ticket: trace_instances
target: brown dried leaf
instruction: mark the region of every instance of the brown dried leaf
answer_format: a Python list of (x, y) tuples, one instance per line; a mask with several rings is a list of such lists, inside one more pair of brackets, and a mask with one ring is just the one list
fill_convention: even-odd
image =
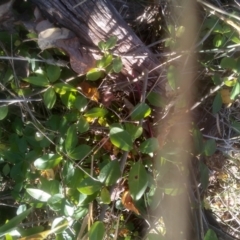
[(84, 95), (88, 98), (94, 101), (98, 102), (99, 98), (99, 93), (97, 88), (90, 85), (90, 84), (86, 82), (83, 82), (79, 84), (79, 86), (81, 89)]
[(135, 206), (133, 202), (133, 200), (131, 196), (129, 191), (125, 191), (123, 194), (121, 201), (125, 208), (131, 211), (132, 211), (138, 215), (140, 215), (139, 211), (138, 210)]

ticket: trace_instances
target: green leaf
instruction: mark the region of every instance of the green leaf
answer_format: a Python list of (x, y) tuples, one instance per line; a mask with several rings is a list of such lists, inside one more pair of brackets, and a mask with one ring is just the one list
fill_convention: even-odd
[(218, 92), (215, 97), (213, 103), (212, 109), (212, 113), (215, 114), (219, 112), (222, 106), (222, 99), (221, 94), (222, 93)]
[(100, 41), (98, 44), (98, 46), (101, 51), (105, 51), (106, 47), (106, 45), (104, 41)]
[(162, 107), (166, 106), (166, 104), (163, 99), (162, 99), (160, 94), (155, 92), (150, 92), (147, 97), (147, 99), (151, 105), (152, 105), (156, 107)]
[(98, 191), (102, 188), (102, 183), (98, 181), (96, 181), (89, 177), (86, 178), (82, 181), (81, 182), (77, 188), (80, 192), (87, 195), (91, 195)]
[(100, 182), (105, 183), (106, 186), (109, 186), (115, 184), (117, 180), (121, 177), (120, 165), (118, 161), (117, 160), (113, 160), (107, 164), (102, 168), (98, 177), (98, 180), (99, 178)]
[(218, 240), (218, 238), (216, 234), (212, 229), (208, 229), (208, 230), (204, 237), (204, 240)]
[(50, 208), (54, 211), (60, 211), (62, 208), (63, 199), (63, 195), (61, 194), (57, 194), (53, 195), (53, 196), (49, 198), (47, 202)]
[(29, 208), (29, 209), (16, 216), (10, 220), (2, 226), (0, 228), (0, 237), (1, 237), (6, 234), (10, 232), (16, 228), (31, 212), (32, 210), (32, 208)]
[(240, 83), (238, 82), (237, 81), (231, 92), (230, 99), (234, 100), (240, 93)]
[(84, 114), (85, 117), (96, 118), (100, 117), (104, 117), (108, 112), (106, 109), (102, 108), (101, 108), (95, 107), (97, 108), (93, 108), (88, 111)]
[(139, 200), (143, 195), (148, 185), (148, 176), (146, 171), (142, 163), (140, 162), (138, 162), (134, 164), (129, 173), (129, 178), (128, 180), (130, 193), (134, 200)]
[(219, 85), (223, 82), (222, 81), (219, 75), (218, 74), (214, 74), (214, 77), (213, 75), (212, 79), (214, 83), (214, 85)]
[(151, 111), (151, 108), (145, 103), (138, 103), (140, 104), (136, 105), (131, 114), (131, 119), (134, 120), (140, 120), (150, 115)]
[(213, 43), (215, 47), (220, 47), (226, 42), (226, 38), (222, 35), (220, 34), (216, 34), (213, 40)]
[(194, 128), (193, 131), (193, 139), (196, 151), (200, 154), (201, 152), (202, 154), (203, 148), (203, 137), (201, 132), (198, 128)]
[(150, 138), (146, 140), (140, 144), (139, 150), (143, 153), (149, 154), (154, 152), (159, 149), (159, 144), (157, 139), (155, 138)]
[(114, 47), (115, 47), (115, 46), (117, 42), (117, 37), (116, 36), (112, 36), (106, 41), (105, 46), (105, 50), (108, 50)]
[(73, 106), (76, 100), (76, 96), (74, 92), (67, 92), (64, 94), (60, 95), (61, 99), (61, 100), (65, 106), (69, 109)]
[(112, 201), (111, 200), (110, 194), (107, 188), (105, 187), (103, 187), (101, 191), (101, 200), (104, 204), (108, 204)]
[(228, 57), (226, 57), (222, 59), (220, 64), (222, 68), (229, 69), (235, 69), (236, 67), (236, 60), (234, 58)]
[(83, 144), (84, 145), (81, 145), (75, 148), (68, 153), (71, 158), (75, 160), (81, 160), (88, 155), (91, 151), (91, 147), (87, 145)]
[(80, 95), (78, 95), (75, 100), (74, 105), (75, 108), (82, 112), (86, 109), (88, 102), (88, 101), (84, 96)]
[(34, 165), (37, 169), (42, 170), (54, 168), (56, 166), (61, 162), (62, 158), (63, 157), (57, 154), (46, 154), (44, 155), (43, 156), (39, 158), (34, 161)]
[(214, 139), (211, 139), (207, 140), (204, 144), (204, 154), (207, 156), (212, 156), (215, 152), (217, 148), (216, 143)]
[(48, 77), (50, 82), (52, 83), (59, 79), (61, 72), (61, 70), (59, 66), (49, 65), (48, 66), (46, 71), (47, 73), (47, 77)]
[(65, 148), (68, 153), (72, 151), (76, 146), (78, 142), (78, 138), (77, 134), (76, 125), (74, 124), (70, 126), (67, 131), (65, 142)]
[(132, 141), (133, 141), (141, 136), (143, 131), (143, 128), (139, 126), (137, 126), (131, 123), (125, 123), (124, 126), (125, 124), (125, 128), (127, 132), (131, 135), (132, 139)]
[(171, 65), (172, 66), (169, 66), (167, 73), (167, 79), (169, 84), (172, 89), (172, 90), (176, 90), (177, 88), (177, 72), (175, 67)]
[(2, 120), (7, 116), (8, 112), (8, 106), (1, 106), (0, 109), (0, 120)]
[(102, 222), (98, 221), (96, 221), (91, 227), (89, 233), (89, 240), (102, 240), (104, 236), (105, 231), (104, 224)]
[(102, 69), (97, 68), (93, 68), (87, 72), (86, 76), (87, 80), (94, 81), (98, 80), (99, 79), (103, 76), (103, 74), (101, 70)]
[(113, 57), (111, 56), (113, 55), (109, 54), (105, 56), (103, 58), (97, 62), (97, 67), (101, 68), (105, 68), (111, 64), (112, 62)]
[(76, 92), (78, 90), (69, 84), (63, 83), (57, 83), (53, 85), (54, 88), (56, 92), (60, 94), (60, 95), (64, 94), (68, 91)]
[(43, 75), (39, 75), (35, 76), (31, 76), (27, 78), (24, 78), (23, 80), (31, 84), (38, 86), (45, 87), (49, 85), (49, 82), (47, 78)]
[(42, 191), (44, 190), (39, 189), (27, 188), (26, 190), (29, 195), (35, 199), (42, 202), (46, 202), (50, 199), (51, 195), (49, 193)]
[(122, 61), (120, 57), (118, 57), (113, 60), (113, 64), (112, 67), (114, 72), (117, 73), (121, 72), (123, 66)]
[(81, 116), (78, 121), (77, 126), (78, 131), (81, 133), (87, 132), (89, 129), (89, 124), (86, 120), (85, 117)]
[(43, 94), (43, 98), (45, 106), (49, 109), (53, 108), (54, 105), (56, 101), (56, 94), (54, 90), (52, 89), (54, 88), (50, 88)]
[(205, 190), (207, 189), (209, 181), (209, 170), (207, 166), (206, 166), (201, 160), (199, 164), (200, 174), (200, 180), (202, 188)]
[(110, 131), (110, 139), (113, 145), (125, 151), (130, 151), (132, 148), (132, 138), (127, 131), (126, 131), (122, 129), (117, 127), (112, 127)]

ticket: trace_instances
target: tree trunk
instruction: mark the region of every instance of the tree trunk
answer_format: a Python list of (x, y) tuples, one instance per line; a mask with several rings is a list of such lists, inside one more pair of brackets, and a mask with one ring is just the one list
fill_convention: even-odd
[(155, 84), (160, 74), (160, 69), (152, 70), (158, 66), (159, 62), (150, 51), (135, 34), (112, 5), (111, 0), (92, 0), (82, 1), (83, 3), (78, 2), (82, 2), (78, 0), (31, 0), (51, 21), (74, 32), (78, 38), (82, 47), (97, 48), (98, 43), (102, 40), (106, 40), (111, 36), (115, 35), (118, 39), (116, 49), (114, 49), (114, 53), (122, 57), (124, 68), (121, 72), (130, 79), (138, 77), (146, 69), (150, 72), (149, 76), (151, 77), (148, 81), (148, 90), (154, 85), (159, 85), (154, 88), (159, 92), (163, 92), (160, 84)]

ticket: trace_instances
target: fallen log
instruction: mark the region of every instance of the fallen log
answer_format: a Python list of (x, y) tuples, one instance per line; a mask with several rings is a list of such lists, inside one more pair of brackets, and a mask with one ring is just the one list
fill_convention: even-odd
[[(54, 0), (50, 1), (46, 0), (30, 0), (35, 4), (36, 4), (43, 14), (53, 23), (70, 30), (76, 35), (79, 41), (79, 49), (75, 50), (82, 52), (81, 48), (89, 49), (88, 53), (91, 53), (91, 49), (97, 50), (98, 43), (102, 40), (106, 40), (111, 36), (117, 36), (118, 40), (116, 48), (114, 50), (114, 54), (121, 56), (124, 66), (122, 73), (125, 79), (129, 79), (138, 78), (144, 70), (150, 71), (148, 83), (148, 89), (150, 89), (154, 86), (155, 91), (163, 93), (163, 87), (156, 82), (162, 69), (157, 68), (159, 61), (137, 36), (122, 18), (112, 4), (111, 0), (88, 0), (79, 2), (75, 0)], [(86, 50), (84, 54), (88, 60), (90, 56), (86, 56)]]

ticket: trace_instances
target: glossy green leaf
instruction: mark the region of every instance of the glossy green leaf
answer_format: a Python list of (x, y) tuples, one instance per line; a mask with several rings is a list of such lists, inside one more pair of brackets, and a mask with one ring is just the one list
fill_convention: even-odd
[(60, 211), (62, 209), (62, 205), (63, 201), (64, 198), (62, 194), (56, 194), (52, 196), (51, 196), (48, 200), (47, 202), (50, 208), (54, 211)]
[(102, 168), (98, 177), (100, 181), (100, 182), (105, 183), (106, 186), (109, 186), (115, 184), (117, 180), (121, 177), (120, 165), (118, 161), (117, 160), (113, 160), (115, 161), (112, 161), (107, 164)]
[(115, 46), (117, 42), (117, 37), (116, 36), (112, 36), (106, 41), (105, 46), (106, 50), (108, 50), (114, 47), (115, 47)]
[(69, 84), (65, 83), (57, 83), (53, 85), (54, 88), (56, 92), (60, 94), (60, 95), (63, 94), (64, 94), (68, 91), (76, 92), (78, 90)]
[(81, 116), (78, 121), (77, 126), (78, 131), (81, 133), (87, 132), (89, 129), (89, 124), (86, 120), (85, 117)]
[(209, 181), (209, 170), (207, 166), (201, 161), (199, 162), (200, 176), (200, 180), (202, 188), (205, 190), (207, 189)]
[(82, 181), (81, 182), (77, 188), (80, 192), (87, 195), (91, 195), (100, 190), (102, 186), (102, 183), (98, 181), (96, 181), (89, 177), (86, 178)]
[(171, 65), (172, 66), (169, 66), (167, 73), (167, 79), (169, 84), (172, 89), (172, 90), (176, 90), (177, 88), (177, 71), (175, 67)]
[(76, 146), (78, 142), (78, 139), (76, 125), (74, 124), (72, 125), (68, 128), (65, 140), (65, 148), (67, 152), (71, 152)]
[(235, 69), (236, 67), (236, 60), (234, 58), (228, 57), (224, 57), (221, 61), (220, 65), (221, 65), (222, 68), (229, 69)]
[(55, 106), (56, 98), (56, 94), (53, 88), (49, 88), (45, 93), (44, 91), (43, 98), (45, 106), (49, 109), (53, 108), (54, 104)]
[(16, 216), (10, 220), (2, 226), (0, 228), (0, 237), (1, 237), (7, 233), (8, 233), (15, 229), (31, 212), (32, 210), (32, 208), (29, 208), (29, 209)]
[(131, 119), (134, 120), (141, 120), (146, 117), (150, 115), (151, 113), (151, 108), (145, 103), (138, 103), (140, 104), (136, 105), (131, 114)]
[(111, 56), (113, 55), (109, 54), (105, 56), (103, 58), (97, 62), (97, 67), (101, 68), (105, 68), (111, 64), (112, 62), (113, 57)]
[(142, 135), (143, 129), (142, 127), (135, 125), (131, 123), (125, 123), (124, 125), (126, 130), (131, 136), (133, 141), (138, 138)]
[(155, 138), (150, 138), (146, 140), (140, 144), (139, 150), (143, 153), (149, 154), (154, 152), (159, 149), (159, 144), (157, 139)]
[(93, 118), (104, 117), (108, 112), (107, 110), (103, 108), (95, 107), (96, 108), (92, 108), (85, 113), (84, 116), (87, 117)]
[(34, 161), (34, 166), (38, 169), (40, 170), (51, 169), (58, 165), (61, 161), (62, 160), (62, 156), (61, 156), (57, 154), (46, 154), (42, 156)]
[(106, 47), (106, 45), (104, 41), (100, 41), (98, 44), (98, 46), (101, 51), (105, 51)]
[(103, 187), (101, 191), (101, 196), (100, 194), (101, 198), (101, 201), (105, 204), (109, 204), (111, 201), (110, 193), (108, 189), (105, 187)]
[(204, 144), (204, 154), (207, 156), (212, 156), (216, 151), (217, 147), (216, 143), (214, 139), (211, 139), (207, 140)]
[(102, 240), (104, 236), (105, 230), (103, 222), (97, 221), (91, 226), (89, 233), (89, 240)]
[(221, 94), (222, 93), (218, 92), (215, 97), (213, 103), (212, 109), (212, 113), (215, 114), (219, 112), (222, 106), (222, 99)]
[(98, 80), (99, 79), (103, 76), (103, 74), (101, 70), (102, 69), (97, 68), (93, 68), (87, 72), (86, 76), (87, 80), (94, 81)]
[(75, 100), (74, 105), (75, 108), (82, 112), (86, 109), (88, 102), (88, 100), (86, 99), (87, 98), (81, 95), (78, 95)]
[(46, 202), (50, 199), (51, 195), (49, 193), (42, 191), (44, 190), (39, 189), (27, 188), (26, 190), (29, 195), (35, 199), (42, 202)]
[(80, 160), (80, 161), (88, 155), (91, 151), (91, 147), (87, 145), (83, 144), (84, 145), (80, 145), (70, 151), (68, 154), (72, 159), (76, 160)]
[(2, 120), (7, 116), (8, 112), (8, 106), (1, 106), (0, 109), (0, 120)]
[(61, 70), (59, 66), (52, 65), (48, 65), (46, 70), (47, 76), (50, 82), (52, 83), (59, 79), (61, 72)]
[(150, 104), (156, 107), (162, 107), (166, 106), (166, 104), (159, 93), (154, 92), (150, 92), (147, 96), (147, 100), (148, 100)]
[(139, 200), (143, 195), (148, 185), (148, 176), (146, 171), (142, 163), (139, 161), (133, 165), (129, 173), (129, 178), (128, 180), (130, 193), (134, 200)]
[(132, 138), (128, 132), (122, 129), (117, 127), (112, 127), (110, 131), (110, 139), (113, 145), (125, 151), (130, 151), (132, 148), (133, 143), (132, 142)]
[(122, 61), (120, 57), (118, 57), (114, 59), (112, 65), (113, 70), (116, 74), (117, 73), (121, 72), (123, 66)]
[(204, 240), (218, 240), (218, 238), (215, 232), (213, 231), (215, 230), (209, 229), (208, 230), (205, 235), (204, 238)]
[(238, 82), (237, 81), (231, 92), (230, 99), (234, 100), (240, 93), (240, 83)]
[(226, 39), (223, 35), (219, 34), (216, 34), (213, 39), (213, 43), (216, 48), (217, 46), (217, 48), (222, 46), (226, 41)]
[(76, 100), (76, 96), (74, 92), (67, 92), (64, 94), (60, 95), (61, 99), (61, 100), (65, 106), (69, 109), (74, 105)]
[(45, 87), (49, 85), (49, 82), (47, 78), (43, 75), (39, 75), (35, 76), (31, 76), (27, 78), (23, 78), (23, 80), (31, 84), (38, 86)]

